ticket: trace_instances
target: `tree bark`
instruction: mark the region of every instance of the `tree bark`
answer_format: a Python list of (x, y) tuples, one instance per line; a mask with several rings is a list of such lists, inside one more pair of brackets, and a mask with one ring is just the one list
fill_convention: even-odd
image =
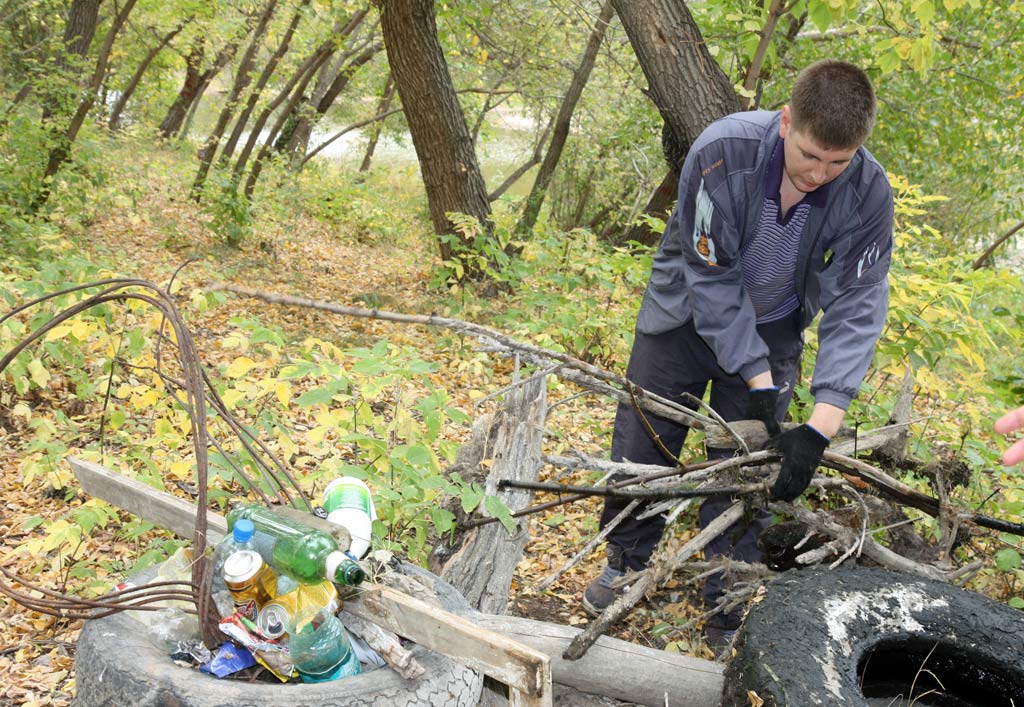
[[(728, 78), (710, 54), (699, 29), (685, 3), (680, 0), (612, 0), (649, 85), (647, 94), (655, 104), (664, 119), (663, 145), (671, 174), (664, 178), (642, 213), (664, 218), (666, 207), (675, 197), (671, 179), (676, 179), (684, 158), (693, 142), (709, 123), (742, 108)], [(644, 222), (636, 222), (620, 240), (646, 242), (656, 241), (657, 237)]]
[[(485, 183), (478, 164), (470, 134), (454, 88), (437, 35), (433, 0), (381, 0), (381, 18), (387, 53), (420, 165), (434, 231), (439, 237), (451, 234), (466, 243), (466, 237), (458, 233), (448, 214), (455, 212), (475, 217), (488, 239), (491, 235), (490, 209)], [(456, 251), (447, 239), (438, 238), (440, 256), (444, 260), (450, 260)], [(468, 265), (463, 277), (474, 278), (481, 274), (477, 265)]]
[(201, 198), (201, 193), (223, 134), (235, 110), (238, 99), (251, 82), (251, 75), (255, 56), (261, 44), (272, 16), (279, 0), (269, 0), (262, 13), (253, 34), (252, 40), (241, 58), (231, 90), (214, 128), (199, 152), (200, 164), (191, 189), (191, 197), (198, 202)]
[[(95, 103), (106, 72), (114, 42), (128, 15), (135, 5), (136, 0), (126, 0), (106, 33), (103, 44), (99, 51), (93, 73), (86, 87), (84, 93), (64, 133), (50, 151), (44, 177), (44, 184), (33, 206), (37, 208), (47, 201), (51, 192), (49, 181), (70, 158), (71, 148), (89, 112)], [(96, 17), (93, 13), (92, 18), (94, 25)]]
[[(369, 170), (372, 160), (382, 129), (382, 122), (375, 122), (369, 131), (369, 140), (361, 163), (358, 171), (363, 174)], [(396, 89), (393, 78), (393, 74), (389, 70), (383, 91), (380, 97), (375, 114), (384, 113), (389, 109), (395, 94)]]
[[(311, 0), (300, 0), (293, 14), (288, 26), (275, 51), (271, 54), (253, 88), (250, 92), (245, 106), (236, 119), (231, 133), (221, 152), (218, 164), (224, 166), (232, 156), (251, 115), (255, 108), (263, 90), (266, 86), (277, 67), (280, 61), (287, 52), (296, 29), (304, 14), (304, 10), (309, 4)], [(258, 126), (251, 131), (258, 133)]]
[[(245, 145), (235, 164), (233, 171), (236, 180), (240, 177), (259, 138), (261, 131), (274, 110), (291, 95), (296, 85), (301, 81), (304, 88), (311, 78), (329, 58), (335, 47), (333, 40), (324, 43), (313, 52), (293, 74), (276, 96), (264, 109), (258, 117), (251, 130)], [(265, 142), (267, 146), (272, 145), (275, 136), (271, 134)], [(282, 123), (288, 116), (282, 116), (278, 123)], [(261, 160), (265, 152), (260, 152)], [(274, 132), (280, 129), (275, 126)]]
[(175, 28), (160, 38), (158, 44), (149, 50), (112, 107), (108, 122), (108, 130), (115, 131), (120, 129), (121, 116), (128, 101), (138, 86), (145, 72), (155, 58), (186, 25), (192, 20), (190, 18), (180, 22)]
[[(324, 65), (321, 69), (310, 98), (302, 101), (289, 117), (288, 121), (278, 135), (274, 149), (289, 156), (289, 162), (293, 169), (298, 169), (305, 155), (314, 126), (333, 104), (350, 77), (346, 76), (342, 79), (344, 68), (351, 58), (361, 50), (365, 50), (370, 42), (366, 40), (361, 46), (356, 42), (339, 55), (335, 61)], [(365, 8), (356, 12), (339, 32), (334, 33), (335, 40), (340, 43), (341, 39), (352, 37), (363, 22), (369, 10)], [(345, 81), (341, 86), (336, 85), (339, 80)], [(374, 54), (383, 47), (377, 46)]]
[(522, 237), (531, 231), (536, 222), (548, 188), (568, 137), (573, 114), (596, 61), (597, 54), (614, 11), (610, 0), (605, 0), (573, 78), (561, 104), (556, 120), (551, 141), (526, 202), (524, 210), (516, 229), (518, 235)]

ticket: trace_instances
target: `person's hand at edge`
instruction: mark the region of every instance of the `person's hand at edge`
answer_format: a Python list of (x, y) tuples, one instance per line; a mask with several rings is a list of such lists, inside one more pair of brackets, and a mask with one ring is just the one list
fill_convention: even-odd
[(770, 439), (782, 432), (775, 413), (779, 396), (779, 390), (777, 386), (762, 388), (754, 388), (750, 390), (746, 415), (746, 419), (761, 421), (765, 426)]
[(771, 500), (793, 501), (806, 490), (829, 442), (828, 438), (812, 426), (806, 423), (771, 438), (768, 447), (782, 452), (782, 468), (771, 490)]
[[(1000, 434), (1007, 435), (1017, 430), (1024, 430), (1024, 406), (1004, 414), (995, 424), (995, 431)], [(1006, 450), (1002, 456), (1002, 463), (1006, 466), (1012, 466), (1024, 461), (1024, 438), (1016, 442)]]

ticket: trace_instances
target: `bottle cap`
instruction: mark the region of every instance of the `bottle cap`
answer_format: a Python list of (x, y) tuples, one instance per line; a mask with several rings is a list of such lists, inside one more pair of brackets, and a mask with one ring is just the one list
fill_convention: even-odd
[(255, 530), (253, 522), (250, 519), (242, 518), (235, 523), (233, 530), (233, 537), (236, 542), (243, 543), (247, 542), (252, 539)]

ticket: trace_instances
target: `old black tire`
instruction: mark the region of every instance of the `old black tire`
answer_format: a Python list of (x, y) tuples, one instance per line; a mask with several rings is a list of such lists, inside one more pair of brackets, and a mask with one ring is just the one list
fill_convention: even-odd
[(946, 583), (880, 569), (845, 566), (836, 570), (810, 569), (785, 573), (768, 584), (765, 599), (754, 605), (738, 635), (734, 652), (725, 673), (722, 707), (750, 707), (752, 690), (769, 707), (900, 705), (955, 707), (1024, 705), (1024, 613)]
[[(216, 678), (194, 669), (178, 666), (148, 640), (145, 626), (134, 618), (132, 612), (124, 612), (87, 621), (78, 641), (76, 657), (76, 707), (114, 707), (130, 705), (140, 707), (352, 707), (360, 706), (383, 707), (397, 706), (470, 707), (478, 703), (482, 685), (482, 676), (446, 656), (416, 646), (412, 652), (426, 671), (420, 679), (405, 680), (390, 668), (382, 668), (338, 681), (317, 684), (252, 682)], [(132, 580), (139, 584), (150, 581), (153, 572), (145, 572)], [(462, 597), (451, 587), (449, 596)], [(444, 581), (431, 575), (441, 586)]]

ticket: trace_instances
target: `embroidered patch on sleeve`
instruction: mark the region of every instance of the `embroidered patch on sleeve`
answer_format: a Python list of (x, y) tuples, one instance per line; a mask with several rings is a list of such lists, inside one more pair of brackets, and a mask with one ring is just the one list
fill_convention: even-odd
[(710, 197), (706, 191), (703, 179), (701, 179), (696, 197), (693, 238), (693, 247), (697, 254), (711, 266), (715, 266), (717, 262), (715, 250), (715, 245), (710, 233), (712, 219), (714, 208)]

